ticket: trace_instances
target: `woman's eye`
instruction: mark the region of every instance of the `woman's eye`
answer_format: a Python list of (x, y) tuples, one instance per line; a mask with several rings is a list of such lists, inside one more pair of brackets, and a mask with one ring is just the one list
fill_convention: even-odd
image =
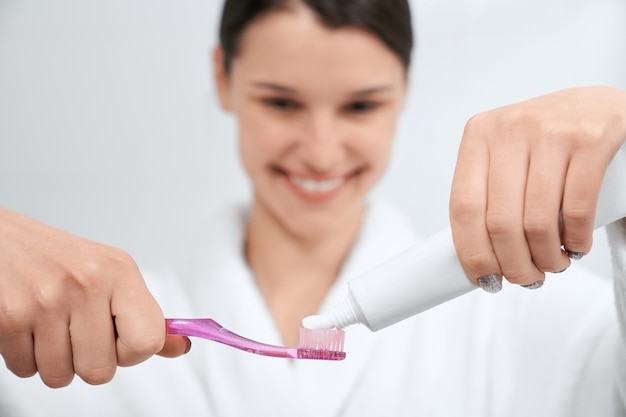
[(359, 101), (348, 104), (346, 107), (347, 112), (356, 113), (364, 113), (372, 110), (376, 108), (377, 107), (377, 103), (366, 101)]
[(279, 110), (284, 111), (295, 110), (300, 106), (294, 101), (289, 99), (277, 98), (270, 98), (268, 99), (264, 99), (263, 102), (270, 107)]

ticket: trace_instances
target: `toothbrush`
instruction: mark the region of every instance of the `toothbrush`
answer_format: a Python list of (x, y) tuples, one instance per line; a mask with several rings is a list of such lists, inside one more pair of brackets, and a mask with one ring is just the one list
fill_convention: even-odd
[(299, 346), (294, 348), (270, 345), (245, 338), (228, 330), (210, 318), (196, 318), (192, 319), (176, 318), (167, 318), (166, 323), (166, 334), (199, 337), (228, 345), (255, 354), (274, 357), (300, 359), (337, 360), (344, 360), (346, 355), (343, 349), (345, 333), (342, 329), (327, 329), (313, 330), (301, 328), (300, 333)]
[[(390, 260), (351, 280), (348, 284), (348, 296), (344, 301), (323, 314), (306, 317), (302, 322), (304, 327), (310, 329), (341, 328), (356, 324), (362, 324), (372, 331), (379, 330), (478, 288), (466, 275), (457, 257), (449, 228), (448, 228)], [(626, 217), (626, 145), (623, 145), (607, 168), (602, 184), (596, 209), (594, 228), (599, 228), (615, 221)]]

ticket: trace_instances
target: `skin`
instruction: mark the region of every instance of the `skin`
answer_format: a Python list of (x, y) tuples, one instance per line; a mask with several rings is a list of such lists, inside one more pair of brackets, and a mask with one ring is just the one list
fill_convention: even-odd
[[(240, 53), (234, 58), (230, 74), (223, 71), (223, 51), (218, 48), (215, 52), (216, 81), (222, 106), (235, 115), (238, 123), (240, 157), (254, 188), (254, 198), (246, 233), (248, 261), (285, 343), (296, 347), (301, 318), (316, 312), (326, 293), (334, 281), (359, 229), (366, 195), (383, 173), (388, 163), (397, 117), (403, 106), (406, 90), (406, 74), (400, 59), (375, 36), (356, 28), (327, 29), (307, 7), (296, 5), (288, 9), (272, 12), (253, 22), (242, 35)], [(307, 189), (301, 182), (328, 186), (324, 191)]]
[[(402, 108), (406, 87), (405, 71), (396, 56), (370, 34), (349, 27), (331, 31), (318, 24), (308, 10), (297, 7), (267, 15), (249, 26), (230, 74), (223, 73), (221, 49), (215, 50), (216, 78), (221, 105), (237, 117), (241, 158), (254, 188), (254, 199), (247, 229), (247, 260), (286, 344), (297, 345), (296, 331), (301, 317), (314, 313), (339, 270), (358, 232), (366, 194), (385, 170), (397, 115)], [(585, 253), (590, 250), (594, 207), (603, 173), (612, 156), (626, 138), (626, 92), (604, 86), (566, 90), (477, 115), (468, 122), (461, 142), (450, 202), (450, 218), (457, 254), (471, 279), (495, 273), (516, 284), (530, 284), (543, 278), (545, 271), (557, 271), (570, 264), (559, 248)], [(51, 388), (69, 384), (75, 374), (93, 385), (111, 381), (117, 366), (131, 366), (157, 353), (173, 358), (189, 350), (189, 339), (165, 336), (162, 310), (150, 294), (133, 260), (123, 251), (78, 237), (8, 210), (0, 209), (0, 351), (9, 369), (22, 378), (38, 374)], [(345, 178), (339, 187), (320, 193), (307, 190), (306, 181), (332, 181)], [(563, 211), (562, 234), (558, 222), (558, 211)]]

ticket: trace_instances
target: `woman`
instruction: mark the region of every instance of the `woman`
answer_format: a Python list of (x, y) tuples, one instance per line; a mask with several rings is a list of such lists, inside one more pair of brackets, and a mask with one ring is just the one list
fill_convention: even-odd
[[(590, 406), (598, 416), (618, 411), (622, 403), (614, 396), (614, 368), (621, 343), (610, 284), (575, 270), (534, 292), (514, 285), (495, 297), (477, 291), (375, 334), (358, 327), (347, 329), (348, 359), (340, 363), (280, 360), (252, 355), (201, 340), (184, 360), (152, 359), (113, 378), (116, 366), (134, 365), (157, 353), (175, 357), (189, 350), (189, 339), (163, 336), (163, 316), (131, 259), (119, 251), (66, 234), (7, 211), (1, 211), (0, 257), (3, 318), (0, 325), (0, 350), (10, 370), (22, 377), (38, 372), (47, 386), (67, 386), (75, 374), (98, 388), (76, 383), (60, 391), (47, 390), (37, 379), (18, 380), (2, 374), (1, 415), (75, 414), (86, 415), (345, 415), (587, 415)], [(222, 18), (221, 44), (213, 56), (221, 105), (237, 117), (241, 159), (255, 191), (252, 205), (219, 215), (195, 261), (169, 281), (149, 281), (157, 300), (175, 316), (210, 316), (245, 336), (276, 344), (295, 345), (300, 319), (334, 304), (345, 296), (345, 281), (418, 241), (401, 215), (389, 207), (367, 201), (367, 193), (385, 171), (397, 118), (405, 98), (412, 43), (409, 12), (405, 0), (372, 0), (367, 2), (227, 0)], [(626, 93), (606, 87), (569, 90), (481, 114), (470, 121), (463, 137), (451, 199), (451, 222), (458, 254), (469, 277), (487, 290), (498, 290), (503, 276), (513, 283), (537, 289), (547, 273), (569, 267), (569, 257), (589, 251), (594, 202), (605, 167), (626, 138)], [(611, 229), (617, 262), (623, 261), (624, 225), (615, 223)], [(559, 211), (563, 211), (562, 231), (559, 235)], [(626, 276), (616, 276), (619, 286)]]

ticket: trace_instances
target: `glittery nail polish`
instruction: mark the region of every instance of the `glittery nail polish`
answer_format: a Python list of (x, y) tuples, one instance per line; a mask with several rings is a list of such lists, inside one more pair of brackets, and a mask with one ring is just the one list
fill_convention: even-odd
[(544, 283), (544, 282), (542, 279), (531, 284), (526, 285), (522, 285), (522, 287), (529, 289), (537, 289), (542, 287)]
[(502, 284), (500, 278), (497, 274), (488, 274), (490, 275), (485, 275), (477, 279), (480, 288), (489, 293), (495, 293), (499, 292), (502, 288)]
[(580, 252), (577, 252), (567, 251), (567, 254), (569, 258), (574, 260), (578, 260), (582, 258), (584, 254)]
[(552, 274), (558, 274), (563, 272), (567, 270), (569, 268), (567, 267), (566, 267), (561, 270), (557, 271), (553, 271)]

